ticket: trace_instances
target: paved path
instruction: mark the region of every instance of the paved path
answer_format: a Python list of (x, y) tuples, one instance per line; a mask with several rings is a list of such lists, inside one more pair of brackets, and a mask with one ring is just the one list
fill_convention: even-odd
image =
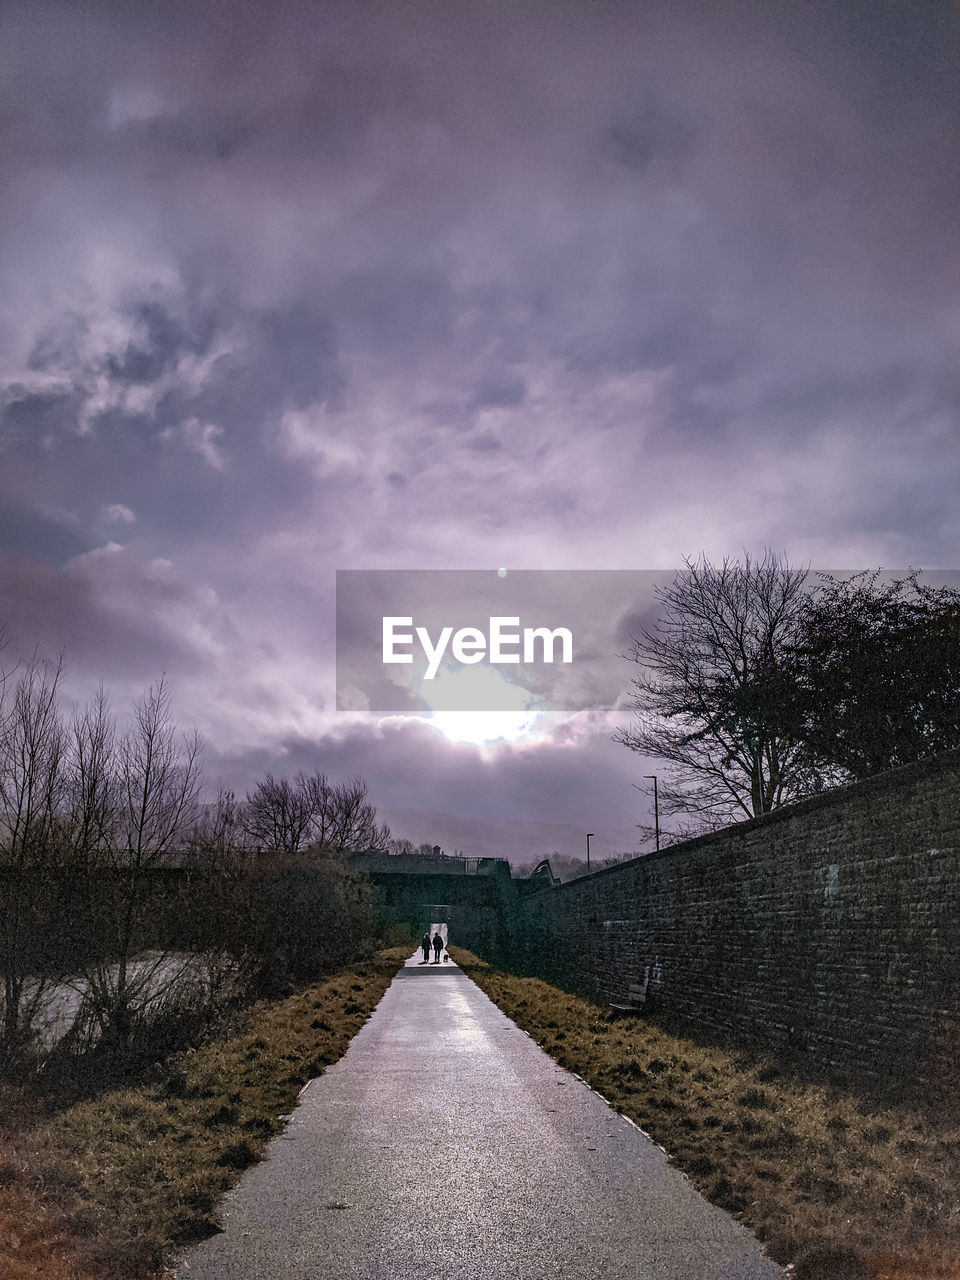
[(265, 1161), (248, 1171), (222, 1204), (223, 1232), (191, 1251), (178, 1272), (178, 1280), (598, 1280), (771, 1280), (782, 1275), (743, 1228), (699, 1197), (658, 1148), (582, 1083), (559, 1067), (455, 966), (418, 964), (420, 952), (403, 968), (342, 1059), (307, 1087), (285, 1131), (270, 1144)]

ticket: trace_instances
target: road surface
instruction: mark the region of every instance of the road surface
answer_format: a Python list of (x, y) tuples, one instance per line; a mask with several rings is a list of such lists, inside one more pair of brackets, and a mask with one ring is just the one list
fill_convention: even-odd
[(783, 1275), (744, 1228), (700, 1197), (655, 1144), (574, 1076), (560, 1068), (453, 964), (423, 965), (420, 950), (405, 965), (343, 1058), (307, 1087), (283, 1134), (271, 1141), (265, 1161), (248, 1171), (221, 1205), (222, 1233), (198, 1245), (181, 1261), (177, 1280), (589, 1280), (768, 1280)]

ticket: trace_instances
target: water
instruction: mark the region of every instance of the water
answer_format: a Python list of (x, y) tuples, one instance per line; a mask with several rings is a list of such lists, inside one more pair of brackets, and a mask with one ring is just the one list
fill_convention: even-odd
[[(179, 952), (148, 952), (136, 957), (127, 965), (127, 986), (134, 1005), (139, 1011), (157, 1010), (167, 1000), (227, 995), (237, 980), (237, 963), (227, 957), (205, 953)], [(30, 1020), (31, 1029), (44, 1049), (49, 1050), (75, 1027), (86, 1038), (97, 1034), (90, 1029), (91, 1012), (88, 999), (93, 985), (94, 992), (114, 988), (120, 965), (112, 964), (92, 973), (93, 983), (87, 976), (78, 975), (48, 987), (41, 979), (28, 982), (24, 995), (24, 1005), (34, 1004)]]

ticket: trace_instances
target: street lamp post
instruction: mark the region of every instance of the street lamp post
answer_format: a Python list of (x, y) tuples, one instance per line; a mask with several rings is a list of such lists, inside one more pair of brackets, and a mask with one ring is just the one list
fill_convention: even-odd
[(586, 854), (587, 870), (589, 873), (590, 867), (590, 839), (596, 833), (586, 833)]
[(644, 775), (645, 778), (653, 779), (654, 785), (655, 828), (656, 838), (656, 851), (660, 851), (660, 834), (658, 804), (658, 780), (657, 775)]

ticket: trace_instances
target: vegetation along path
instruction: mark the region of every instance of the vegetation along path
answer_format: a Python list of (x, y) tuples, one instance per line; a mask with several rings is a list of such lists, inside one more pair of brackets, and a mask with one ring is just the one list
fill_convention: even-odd
[(637, 1279), (652, 1280), (773, 1280), (780, 1272), (745, 1228), (701, 1197), (652, 1141), (544, 1053), (454, 965), (421, 964), (419, 951), (403, 968), (343, 1058), (307, 1087), (284, 1133), (220, 1204), (221, 1233), (189, 1251), (177, 1274), (183, 1280), (273, 1280), (280, 1274), (295, 1280), (364, 1276), (365, 1280), (404, 1280), (432, 1273), (453, 1280)]

